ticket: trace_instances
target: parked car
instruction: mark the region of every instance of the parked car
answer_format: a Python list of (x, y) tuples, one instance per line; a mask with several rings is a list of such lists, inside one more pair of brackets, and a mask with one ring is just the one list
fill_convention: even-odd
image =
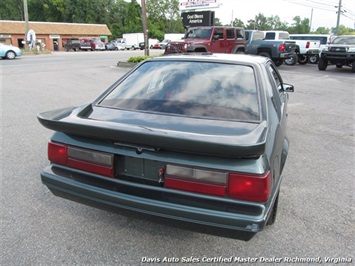
[(216, 54), (212, 55), (175, 55), (152, 58), (141, 63), (117, 81), (92, 103), (38, 114), (39, 122), (48, 129), (55, 131), (48, 144), (48, 156), (50, 163), (41, 174), (42, 181), (55, 195), (88, 204), (98, 203), (113, 207), (117, 207), (180, 221), (241, 232), (241, 239), (248, 240), (266, 226), (275, 223), (281, 181), (289, 147), (286, 135), (288, 92), (294, 90), (292, 85), (284, 83), (276, 67), (269, 58), (245, 55)]
[(184, 53), (188, 52), (199, 53), (205, 52), (216, 53), (245, 53), (245, 49), (246, 43), (244, 28), (239, 27), (217, 26), (203, 26), (199, 27), (192, 27), (187, 30), (184, 38), (172, 41), (168, 45), (165, 51), (166, 54), (175, 53)]
[(318, 48), (319, 49), (319, 53), (317, 54), (309, 55), (308, 58), (308, 62), (312, 64), (317, 64), (319, 59), (319, 55), (320, 53), (326, 45), (330, 44), (332, 39), (333, 35), (325, 34), (290, 34), (290, 39), (293, 40), (305, 40), (316, 41), (320, 41), (320, 44)]
[(9, 59), (11, 60), (22, 55), (22, 52), (18, 47), (10, 45), (7, 45), (0, 43), (0, 57), (4, 59)]
[(170, 41), (171, 40), (166, 40), (168, 39), (161, 41), (163, 42), (156, 43), (153, 45), (153, 49), (165, 49)]
[(111, 42), (106, 42), (105, 45), (105, 49), (108, 50), (112, 51), (117, 50), (118, 50), (118, 48), (115, 42), (116, 41), (109, 41)]
[(335, 65), (338, 68), (342, 68), (343, 66), (347, 66), (352, 68), (352, 72), (355, 72), (355, 35), (344, 35), (336, 37), (331, 44), (327, 45), (322, 51), (319, 59), (318, 66), (319, 70), (325, 71), (329, 63)]
[(91, 43), (89, 39), (81, 39), (80, 42), (80, 50), (87, 51), (91, 50)]
[(105, 44), (102, 42), (98, 40), (95, 39), (90, 41), (91, 49), (92, 51), (97, 50), (105, 50)]
[(74, 38), (66, 40), (65, 45), (64, 43), (64, 47), (65, 51), (71, 51), (69, 50), (78, 51), (80, 50), (80, 40), (77, 38)]
[[(280, 32), (265, 32), (254, 30), (245, 30), (246, 38), (246, 49), (245, 53), (248, 54), (257, 55), (271, 58), (276, 66), (281, 66), (285, 60), (290, 58), (297, 57), (296, 50), (297, 52), (298, 47), (296, 46), (294, 41), (285, 40), (281, 39), (284, 35)], [(273, 40), (272, 38), (277, 38), (277, 40)], [(294, 64), (296, 63), (297, 59), (295, 59)], [(267, 40), (264, 40), (266, 36)]]
[[(156, 39), (150, 38), (148, 39), (149, 49), (153, 49), (154, 45), (160, 42), (158, 41), (160, 40)], [(140, 50), (146, 49), (145, 48), (145, 42), (140, 42), (139, 45)], [(161, 49), (157, 47), (156, 49)]]
[(126, 50), (126, 40), (121, 38), (122, 39), (117, 39), (115, 42), (117, 46), (118, 50)]
[(140, 42), (139, 45), (140, 50), (144, 50), (145, 48), (145, 42)]

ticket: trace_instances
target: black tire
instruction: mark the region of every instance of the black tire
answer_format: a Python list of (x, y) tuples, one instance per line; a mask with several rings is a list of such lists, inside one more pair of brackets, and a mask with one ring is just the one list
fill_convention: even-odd
[(336, 64), (336, 68), (340, 68), (339, 69), (343, 67), (343, 65), (341, 64)]
[(320, 56), (318, 63), (318, 69), (322, 71), (326, 70), (328, 63), (328, 61), (324, 59), (321, 57)]
[(317, 64), (319, 60), (319, 55), (318, 54), (316, 55), (312, 55), (308, 57), (308, 62), (311, 64)]
[(278, 67), (282, 65), (284, 61), (283, 59), (278, 59), (276, 60), (277, 59), (273, 60), (274, 64)]
[(278, 206), (279, 192), (278, 193), (276, 199), (272, 208), (272, 210), (268, 220), (266, 224), (267, 225), (271, 225), (275, 223), (276, 219)]
[(265, 52), (262, 52), (257, 55), (260, 56), (271, 58), (271, 55), (269, 53)]
[(14, 51), (8, 51), (6, 54), (6, 58), (11, 60), (14, 59), (15, 59), (16, 55)]
[(308, 63), (308, 56), (304, 55), (299, 55), (298, 58), (297, 62), (302, 65), (304, 65)]
[(291, 55), (290, 57), (284, 60), (285, 64), (291, 66), (295, 65), (296, 64), (298, 60), (298, 56), (296, 55)]
[(352, 64), (352, 72), (354, 72), (355, 74), (355, 61), (353, 61)]

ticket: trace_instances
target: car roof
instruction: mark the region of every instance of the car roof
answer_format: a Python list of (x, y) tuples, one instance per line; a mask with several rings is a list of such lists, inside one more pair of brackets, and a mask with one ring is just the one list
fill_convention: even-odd
[(229, 63), (242, 64), (250, 65), (261, 64), (265, 64), (269, 59), (266, 57), (252, 55), (236, 54), (223, 54), (221, 53), (209, 54), (175, 54), (157, 57), (152, 58), (147, 60), (151, 61), (158, 60), (171, 61), (175, 60), (182, 61), (198, 61), (219, 62)]

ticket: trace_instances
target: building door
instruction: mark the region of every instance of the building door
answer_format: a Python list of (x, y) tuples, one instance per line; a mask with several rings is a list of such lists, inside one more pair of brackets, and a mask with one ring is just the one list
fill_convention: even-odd
[(53, 43), (54, 51), (59, 51), (59, 44), (58, 39), (53, 39)]
[(18, 47), (21, 49), (22, 49), (26, 48), (24, 46), (24, 39), (23, 38), (19, 38), (18, 40), (17, 38), (18, 43)]

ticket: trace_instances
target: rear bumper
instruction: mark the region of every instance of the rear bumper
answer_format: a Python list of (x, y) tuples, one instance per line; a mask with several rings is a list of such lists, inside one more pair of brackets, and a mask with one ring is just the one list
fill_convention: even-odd
[(126, 209), (133, 211), (166, 218), (225, 229), (255, 233), (259, 232), (264, 228), (273, 203), (275, 199), (271, 198), (267, 204), (245, 202), (226, 199), (173, 190), (160, 187), (128, 182), (123, 180), (104, 178), (100, 176), (85, 173), (51, 165), (46, 168), (41, 174), (42, 183), (50, 189), (52, 193), (58, 196), (90, 205), (90, 202), (96, 202), (108, 207), (114, 207)]
[(319, 54), (320, 50), (319, 52), (319, 49), (311, 49), (309, 50), (308, 50), (306, 54), (309, 55), (315, 55)]
[(296, 54), (294, 53), (280, 53), (279, 56), (281, 59), (286, 59), (290, 57), (290, 56)]

